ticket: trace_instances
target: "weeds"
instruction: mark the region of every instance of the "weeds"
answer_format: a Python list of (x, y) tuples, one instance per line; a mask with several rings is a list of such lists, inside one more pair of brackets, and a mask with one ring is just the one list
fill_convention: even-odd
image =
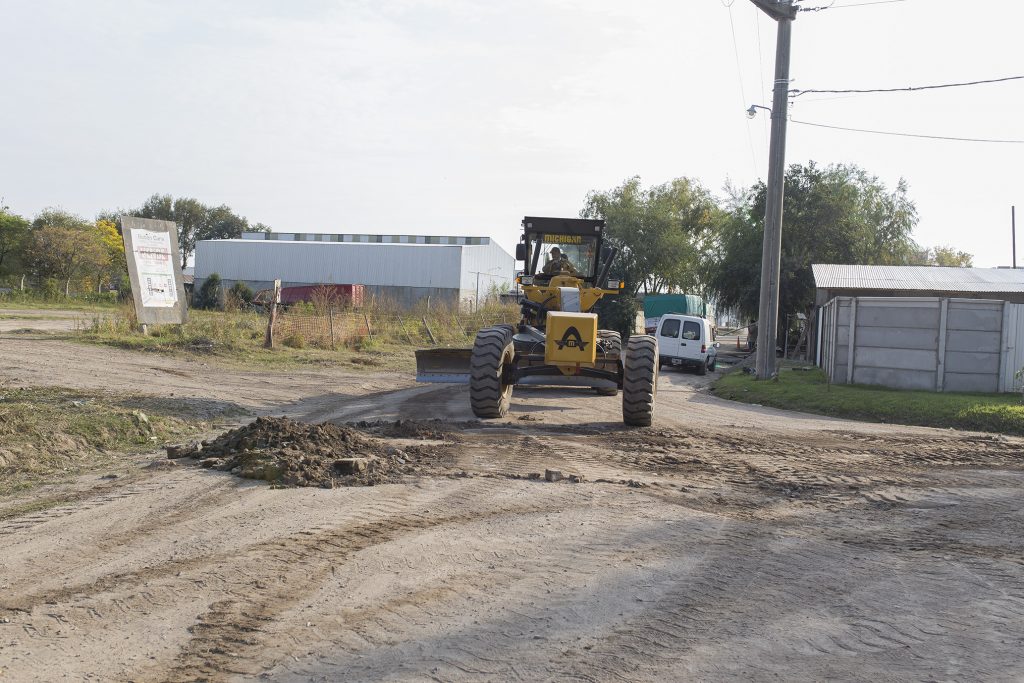
[[(122, 348), (177, 353), (203, 354), (246, 363), (294, 364), (351, 362), (357, 365), (408, 371), (413, 366), (413, 349), (436, 346), (471, 346), (478, 330), (502, 322), (515, 322), (520, 314), (514, 305), (492, 303), (472, 312), (461, 312), (451, 307), (422, 305), (410, 311), (386, 302), (375, 301), (372, 305), (357, 310), (334, 307), (328, 296), (312, 302), (280, 308), (275, 329), (276, 349), (263, 349), (268, 317), (264, 311), (250, 307), (221, 311), (189, 310), (189, 321), (183, 325), (151, 325), (148, 337), (141, 334), (131, 303), (106, 311), (97, 311), (75, 332), (78, 339)], [(357, 360), (358, 356), (372, 356), (372, 362)]]

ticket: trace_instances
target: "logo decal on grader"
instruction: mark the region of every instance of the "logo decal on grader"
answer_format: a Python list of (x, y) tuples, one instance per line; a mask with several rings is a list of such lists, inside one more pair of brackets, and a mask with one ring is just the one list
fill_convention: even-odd
[(578, 348), (581, 352), (585, 350), (587, 343), (583, 341), (582, 337), (576, 327), (570, 325), (566, 330), (561, 339), (556, 342), (558, 349), (561, 350), (567, 346), (571, 348)]

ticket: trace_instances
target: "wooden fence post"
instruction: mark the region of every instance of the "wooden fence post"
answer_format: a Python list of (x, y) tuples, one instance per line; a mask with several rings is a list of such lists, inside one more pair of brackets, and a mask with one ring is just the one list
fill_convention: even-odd
[(329, 307), (328, 312), (330, 332), (331, 345), (332, 351), (335, 347), (336, 342), (335, 339), (335, 332), (333, 311), (333, 307)]
[(371, 328), (369, 319), (367, 313), (364, 312), (363, 315), (367, 330), (367, 335), (370, 341), (373, 342), (373, 336)]
[(429, 337), (431, 344), (436, 345), (437, 343), (433, 334), (428, 324), (425, 315), (422, 319), (422, 321)]
[(265, 348), (274, 349), (274, 334), (273, 330), (277, 315), (277, 306), (280, 299), (281, 287), (281, 280), (277, 278), (274, 282), (274, 289), (270, 306), (270, 312), (267, 329), (265, 337)]

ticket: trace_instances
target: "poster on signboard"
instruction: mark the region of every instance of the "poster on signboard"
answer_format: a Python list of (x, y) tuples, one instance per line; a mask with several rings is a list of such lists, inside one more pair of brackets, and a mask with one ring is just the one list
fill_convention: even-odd
[(133, 250), (139, 274), (142, 307), (152, 307), (169, 308), (174, 306), (178, 300), (174, 274), (174, 257), (172, 253), (169, 233), (140, 229), (132, 229)]
[(184, 287), (177, 238), (177, 227), (174, 222), (123, 216), (121, 220), (126, 259), (138, 321), (142, 325), (166, 323), (184, 323), (187, 319)]

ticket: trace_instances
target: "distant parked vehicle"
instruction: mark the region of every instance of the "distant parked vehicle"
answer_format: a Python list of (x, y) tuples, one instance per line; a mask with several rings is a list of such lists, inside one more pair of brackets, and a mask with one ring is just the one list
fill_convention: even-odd
[(661, 316), (657, 329), (660, 364), (694, 368), (700, 376), (716, 369), (718, 342), (714, 340), (715, 333), (710, 321), (701, 317), (689, 315), (668, 314)]

